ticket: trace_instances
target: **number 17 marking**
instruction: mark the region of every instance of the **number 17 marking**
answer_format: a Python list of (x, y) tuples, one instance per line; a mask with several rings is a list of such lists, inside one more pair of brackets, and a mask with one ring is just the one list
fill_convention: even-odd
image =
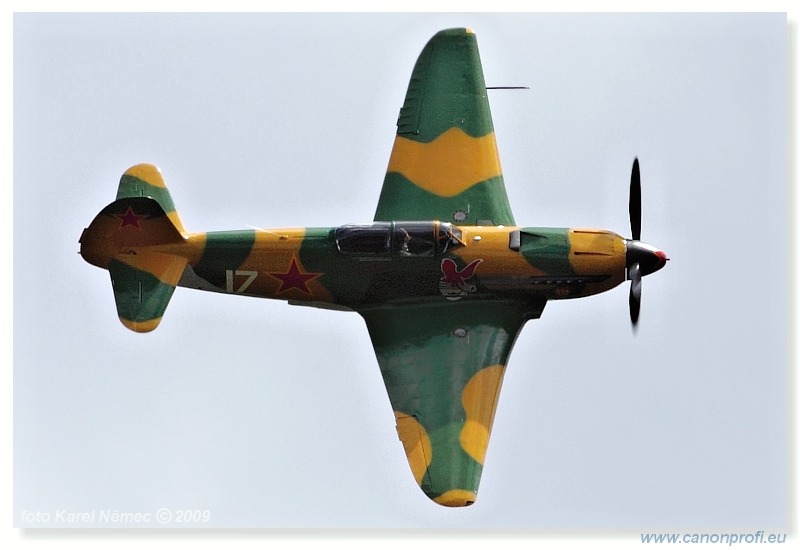
[[(258, 271), (240, 270), (226, 270), (226, 291), (232, 293), (244, 293), (245, 291), (252, 283), (258, 275)], [(238, 288), (234, 288), (234, 275), (247, 277), (246, 279)]]

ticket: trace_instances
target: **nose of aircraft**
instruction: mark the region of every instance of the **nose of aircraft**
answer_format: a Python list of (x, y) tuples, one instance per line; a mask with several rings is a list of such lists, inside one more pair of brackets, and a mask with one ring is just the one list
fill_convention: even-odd
[(635, 240), (630, 240), (626, 242), (626, 264), (629, 268), (638, 262), (642, 277), (662, 269), (668, 260), (666, 253), (649, 244)]

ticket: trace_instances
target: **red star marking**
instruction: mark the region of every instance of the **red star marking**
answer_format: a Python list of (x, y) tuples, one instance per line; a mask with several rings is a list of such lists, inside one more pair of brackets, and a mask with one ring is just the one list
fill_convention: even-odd
[(139, 222), (143, 219), (147, 217), (146, 215), (138, 215), (134, 212), (130, 206), (128, 206), (127, 211), (123, 214), (115, 214), (115, 217), (119, 218), (122, 222), (120, 229), (129, 226), (140, 229)]
[(312, 294), (306, 283), (318, 277), (323, 273), (313, 273), (302, 271), (298, 264), (296, 256), (293, 257), (287, 273), (269, 273), (269, 275), (280, 280), (282, 284), (278, 292), (279, 294), (295, 288), (306, 294)]

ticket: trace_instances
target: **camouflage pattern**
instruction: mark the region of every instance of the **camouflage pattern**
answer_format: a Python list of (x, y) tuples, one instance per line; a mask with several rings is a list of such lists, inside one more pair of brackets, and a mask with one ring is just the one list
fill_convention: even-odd
[(466, 506), (476, 499), (505, 367), (516, 337), (526, 321), (540, 316), (548, 300), (578, 298), (607, 290), (625, 281), (626, 240), (608, 231), (515, 226), (505, 191), (475, 36), (465, 28), (439, 32), (425, 47), (415, 67), (398, 122), (397, 134), (373, 224), (318, 228), (295, 228), (197, 233), (185, 231), (158, 168), (145, 164), (132, 167), (121, 178), (116, 200), (100, 212), (80, 238), (81, 253), (88, 262), (110, 271), (120, 321), (131, 330), (144, 333), (157, 327), (176, 286), (278, 300), (357, 312), (365, 319), (397, 422), (397, 430), (415, 480), (430, 499), (447, 506)]
[(436, 219), (468, 225), (514, 225), (513, 215), (506, 195), (476, 38), (469, 29), (450, 29), (438, 33), (427, 44), (417, 60), (397, 123), (398, 129), (375, 217), (375, 221), (418, 220)]

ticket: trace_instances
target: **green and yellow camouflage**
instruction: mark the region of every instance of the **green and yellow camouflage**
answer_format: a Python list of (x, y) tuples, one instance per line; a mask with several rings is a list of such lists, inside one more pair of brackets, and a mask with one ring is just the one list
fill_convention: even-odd
[[(147, 164), (136, 165), (122, 174), (116, 200), (102, 210), (82, 233), (79, 250), (86, 261), (110, 272), (119, 319), (132, 331), (149, 332), (158, 326), (176, 286), (285, 301), (295, 304), (357, 312), (365, 320), (397, 424), (397, 431), (415, 480), (429, 498), (445, 506), (466, 506), (476, 499), (506, 364), (519, 332), (527, 320), (539, 318), (548, 300), (573, 299), (606, 291), (631, 278), (632, 320), (635, 301), (637, 318), (641, 277), (662, 268), (666, 261), (664, 253), (634, 238), (629, 240), (607, 230), (523, 227), (515, 225), (505, 190), (475, 35), (467, 29), (450, 29), (434, 35), (417, 60), (397, 124), (397, 133), (373, 223), (320, 228), (287, 228), (196, 233), (185, 230), (158, 168)], [(632, 224), (637, 205), (631, 200)]]

